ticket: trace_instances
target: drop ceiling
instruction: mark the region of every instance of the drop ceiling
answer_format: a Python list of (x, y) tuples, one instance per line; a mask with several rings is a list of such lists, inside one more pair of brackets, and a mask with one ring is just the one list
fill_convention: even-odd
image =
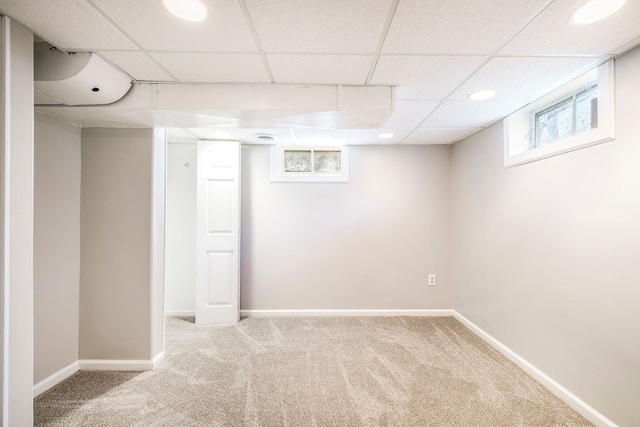
[[(201, 138), (224, 139), (232, 136), (248, 143), (259, 143), (254, 134), (267, 132), (288, 143), (332, 142), (344, 144), (450, 144), (495, 122), (562, 83), (640, 44), (640, 0), (629, 0), (623, 10), (595, 24), (573, 27), (567, 18), (585, 0), (241, 0), (204, 0), (210, 16), (198, 23), (177, 20), (164, 9), (161, 0), (0, 0), (0, 12), (23, 24), (44, 40), (64, 51), (93, 51), (131, 77), (133, 83), (186, 84), (295, 85), (345, 85), (394, 86), (395, 110), (376, 129), (340, 128), (333, 119), (323, 123), (321, 115), (300, 116), (297, 120), (233, 120), (213, 116), (211, 111), (184, 111), (170, 123), (202, 123), (204, 128), (188, 131)], [(125, 100), (106, 109), (76, 110), (66, 107), (38, 107), (38, 111), (84, 126), (104, 126), (131, 125)], [(494, 89), (498, 94), (490, 101), (469, 101), (468, 94), (479, 89)], [(137, 111), (141, 126), (162, 124), (162, 115)], [(384, 141), (377, 137), (382, 132), (395, 134)]]

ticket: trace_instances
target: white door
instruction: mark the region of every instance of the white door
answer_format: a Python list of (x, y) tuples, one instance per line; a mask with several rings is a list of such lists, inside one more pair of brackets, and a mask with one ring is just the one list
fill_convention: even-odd
[(239, 319), (239, 231), (240, 201), (239, 172), (240, 146), (239, 142), (217, 142), (199, 141), (198, 146), (197, 184), (196, 259), (196, 323), (201, 324), (224, 323), (236, 323)]

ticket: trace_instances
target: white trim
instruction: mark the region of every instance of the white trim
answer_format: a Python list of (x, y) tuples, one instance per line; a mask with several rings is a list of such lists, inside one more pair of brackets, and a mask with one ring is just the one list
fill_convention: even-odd
[(151, 360), (152, 364), (152, 370), (155, 370), (165, 359), (165, 353), (166, 352), (162, 351)]
[(497, 340), (463, 316), (456, 311), (453, 311), (453, 316), (465, 326), (482, 339), (523, 370), (550, 391), (566, 403), (573, 409), (597, 426), (606, 427), (617, 427), (617, 425), (554, 380), (532, 364)]
[(151, 360), (95, 360), (91, 359), (87, 360), (79, 360), (79, 370), (96, 371), (146, 371), (155, 369), (165, 358), (165, 353), (161, 352)]
[(339, 316), (345, 317), (350, 316), (378, 316), (382, 317), (395, 316), (415, 316), (430, 317), (453, 316), (455, 311), (448, 309), (297, 309), (277, 310), (240, 310), (240, 315), (248, 317), (306, 317)]
[(174, 317), (195, 317), (195, 309), (191, 310), (165, 310), (165, 316)]
[(36, 397), (58, 384), (70, 377), (74, 374), (79, 371), (79, 365), (78, 361), (76, 361), (63, 368), (41, 381), (34, 385), (33, 390), (33, 397)]

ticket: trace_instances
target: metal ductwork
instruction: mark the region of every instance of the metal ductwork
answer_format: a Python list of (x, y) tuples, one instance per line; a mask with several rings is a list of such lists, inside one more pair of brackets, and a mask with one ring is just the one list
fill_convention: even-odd
[(129, 77), (94, 53), (87, 52), (67, 53), (57, 49), (46, 42), (36, 42), (34, 46), (34, 74), (35, 104), (44, 105), (67, 105), (71, 106), (88, 105), (102, 105), (114, 103), (123, 97), (129, 90), (132, 84)]

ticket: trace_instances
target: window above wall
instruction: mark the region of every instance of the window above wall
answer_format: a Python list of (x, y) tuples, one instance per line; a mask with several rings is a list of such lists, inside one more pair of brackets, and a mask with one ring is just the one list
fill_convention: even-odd
[(348, 148), (343, 146), (337, 147), (313, 146), (293, 146), (277, 145), (271, 147), (271, 182), (348, 182)]
[(614, 88), (614, 62), (611, 60), (564, 85), (507, 117), (504, 121), (504, 163), (507, 167), (534, 161), (615, 139)]

